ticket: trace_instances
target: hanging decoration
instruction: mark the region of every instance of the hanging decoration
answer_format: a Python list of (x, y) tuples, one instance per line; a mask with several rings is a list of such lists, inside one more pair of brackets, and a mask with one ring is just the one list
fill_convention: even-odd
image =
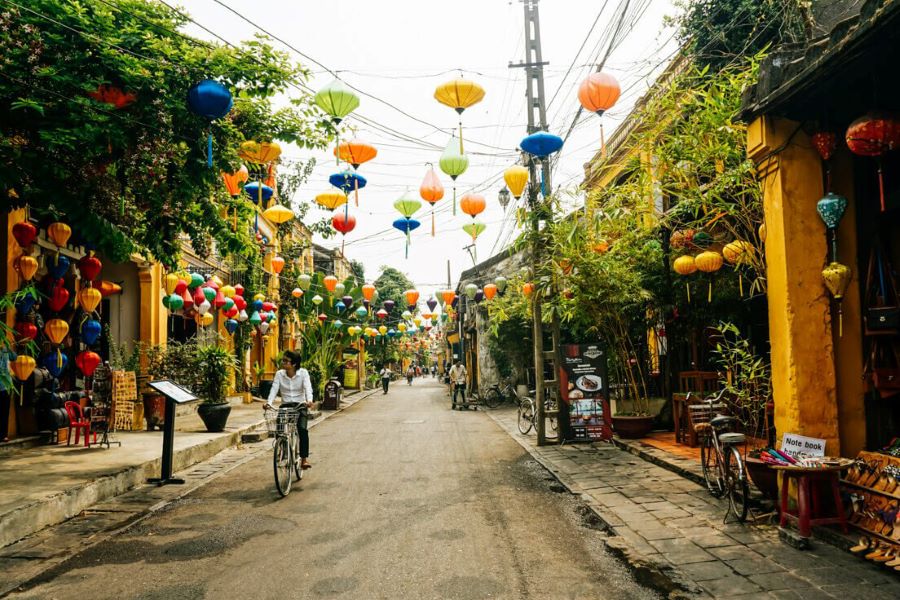
[(880, 112), (872, 112), (854, 121), (848, 128), (845, 137), (848, 148), (855, 154), (863, 156), (875, 157), (877, 161), (877, 169), (879, 184), (879, 192), (881, 213), (886, 210), (884, 192), (883, 174), (881, 157), (884, 153), (900, 146), (900, 121), (891, 115)]
[(353, 215), (348, 215), (341, 211), (337, 211), (332, 216), (332, 227), (338, 232), (342, 234), (341, 254), (344, 255), (345, 240), (346, 234), (352, 231), (356, 225), (356, 217)]
[(17, 258), (15, 262), (15, 268), (19, 273), (23, 279), (23, 280), (27, 282), (32, 280), (38, 268), (38, 262), (33, 256), (24, 255)]
[(261, 209), (264, 209), (274, 194), (274, 189), (267, 185), (259, 181), (254, 181), (244, 185), (244, 191), (248, 198)]
[(735, 270), (739, 275), (739, 292), (741, 297), (743, 297), (743, 291), (742, 274), (739, 267), (748, 264), (751, 260), (752, 254), (754, 250), (753, 245), (746, 241), (742, 240), (735, 240), (723, 246), (722, 251), (723, 258), (730, 264), (733, 265)]
[(356, 206), (358, 206), (358, 190), (367, 186), (367, 179), (363, 176), (357, 173), (350, 171), (343, 171), (329, 175), (329, 183), (333, 186), (341, 190), (345, 195), (349, 195), (350, 191), (354, 192)]
[(418, 302), (420, 295), (418, 291), (414, 289), (409, 289), (404, 292), (405, 298), (410, 310), (414, 310)]
[[(605, 111), (615, 105), (621, 94), (621, 90), (618, 82), (612, 75), (598, 71), (591, 74), (579, 85), (578, 98), (581, 104), (585, 109), (602, 117)], [(601, 157), (605, 159), (606, 153), (605, 140), (602, 119), (600, 125)]]
[(438, 102), (454, 109), (459, 116), (459, 153), (464, 154), (463, 141), (462, 114), (467, 109), (481, 101), (484, 97), (486, 91), (476, 82), (460, 78), (439, 85), (435, 90), (434, 97)]
[(837, 137), (835, 133), (831, 131), (818, 131), (811, 136), (812, 144), (819, 154), (823, 162), (825, 177), (825, 192), (830, 192), (831, 187), (830, 160), (836, 148), (837, 141)]
[[(357, 108), (360, 103), (359, 96), (339, 80), (335, 79), (317, 92), (314, 97), (315, 104), (331, 117), (336, 135), (336, 145), (340, 147), (340, 137), (338, 127), (343, 119)], [(336, 165), (339, 161), (336, 154)]]
[(470, 300), (474, 298), (478, 290), (478, 286), (473, 283), (468, 283), (464, 288), (464, 292), (466, 296)]
[(15, 360), (9, 362), (9, 369), (21, 385), (18, 391), (20, 407), (24, 401), (24, 384), (32, 374), (36, 366), (36, 362), (34, 358), (25, 354), (18, 354)]
[(76, 355), (75, 361), (76, 365), (86, 377), (91, 377), (101, 362), (100, 356), (94, 352), (89, 350), (85, 350)]
[(236, 171), (232, 173), (220, 172), (227, 191), (231, 197), (236, 197), (240, 195), (243, 186), (249, 179), (249, 172), (246, 166), (243, 165)]
[(838, 311), (838, 325), (839, 337), (842, 337), (842, 300), (852, 278), (852, 272), (850, 268), (840, 263), (833, 261), (823, 269), (822, 274), (825, 285), (834, 298), (837, 303)]
[[(673, 270), (678, 274), (686, 277), (694, 273), (698, 270), (694, 257), (690, 255), (684, 255), (677, 258), (673, 261)], [(691, 303), (691, 296), (690, 283), (686, 282), (687, 303)]]
[[(271, 267), (273, 272), (277, 275), (281, 273), (285, 265), (285, 259), (278, 255), (274, 255), (271, 259)], [(223, 295), (225, 295), (223, 291)]]
[(512, 165), (504, 171), (504, 180), (508, 188), (516, 200), (519, 200), (524, 192), (529, 176), (529, 172), (526, 167), (519, 165)]
[(21, 248), (26, 249), (34, 242), (38, 235), (38, 228), (28, 221), (23, 221), (13, 225), (12, 232), (14, 238)]
[(58, 249), (66, 246), (72, 233), (71, 228), (67, 224), (60, 222), (51, 223), (47, 228), (47, 235)]
[[(373, 159), (377, 156), (377, 149), (372, 145), (360, 140), (352, 140), (338, 144), (335, 149), (335, 155), (341, 160), (345, 161), (353, 166), (354, 171), (358, 171), (360, 165)], [(356, 206), (358, 206), (358, 189), (365, 186), (365, 179), (358, 175), (358, 178), (354, 178), (354, 197)]]
[(410, 243), (410, 232), (421, 226), (418, 220), (412, 219), (413, 214), (421, 208), (421, 201), (412, 197), (408, 191), (394, 202), (394, 207), (404, 218), (393, 221), (393, 227), (405, 233), (406, 238), (405, 257), (408, 258), (408, 251)]
[(498, 291), (498, 286), (493, 283), (489, 283), (484, 286), (483, 291), (485, 298), (489, 301), (494, 298)]
[[(704, 251), (695, 257), (694, 260), (697, 269), (705, 273), (710, 274), (720, 270), (724, 262), (722, 255), (715, 251)], [(711, 303), (712, 293), (712, 281), (710, 278), (708, 290), (708, 303)]]
[(421, 198), (431, 205), (432, 227), (432, 237), (435, 237), (435, 222), (434, 205), (444, 197), (444, 189), (431, 164), (427, 163), (428, 169), (420, 186), (419, 191)]
[(456, 183), (457, 177), (465, 173), (469, 165), (469, 157), (460, 150), (461, 144), (457, 144), (454, 136), (452, 136), (444, 150), (439, 161), (439, 165), (441, 169), (446, 175), (450, 176), (453, 182), (453, 215), (456, 216)]
[(477, 237), (486, 229), (486, 225), (474, 219), (471, 223), (464, 224), (461, 229), (471, 236), (473, 247), (473, 251), (474, 259), (477, 264)]
[(831, 239), (832, 261), (837, 261), (837, 243), (836, 230), (846, 210), (848, 202), (846, 198), (828, 191), (825, 197), (819, 200), (816, 207), (818, 213), (828, 230)]
[(102, 299), (102, 295), (100, 291), (92, 287), (81, 288), (77, 294), (78, 303), (86, 314), (94, 312)]
[(319, 206), (332, 211), (338, 207), (347, 203), (347, 195), (340, 191), (332, 190), (331, 191), (323, 192), (319, 194), (315, 197), (315, 201)]
[(291, 209), (279, 203), (276, 203), (263, 211), (263, 215), (267, 220), (276, 225), (282, 224), (293, 219), (295, 216)]
[(209, 168), (213, 168), (213, 138), (211, 126), (211, 122), (228, 114), (233, 106), (233, 99), (231, 93), (222, 83), (207, 79), (199, 82), (190, 88), (188, 95), (188, 104), (191, 111), (211, 121), (207, 141), (207, 164)]
[(116, 86), (105, 84), (100, 84), (96, 91), (86, 93), (89, 97), (99, 102), (110, 105), (117, 110), (124, 108), (133, 103), (138, 98), (134, 93), (126, 92)]
[[(544, 131), (538, 131), (527, 136), (521, 140), (520, 146), (523, 151), (532, 155), (540, 161), (561, 149), (564, 142), (562, 138)], [(543, 171), (542, 169), (541, 186), (541, 192), (543, 196), (547, 197), (546, 183), (543, 178)]]
[(362, 286), (361, 291), (363, 297), (366, 301), (371, 302), (373, 298), (376, 291), (376, 287), (369, 283), (367, 283)]
[(495, 277), (494, 283), (496, 286), (498, 292), (502, 295), (507, 287), (508, 281), (506, 277), (502, 276)]
[[(249, 140), (244, 142), (239, 146), (238, 155), (241, 159), (256, 165), (264, 165), (272, 163), (280, 157), (282, 150), (279, 144), (273, 141), (267, 142), (260, 142)], [(254, 170), (260, 170), (259, 168)]]

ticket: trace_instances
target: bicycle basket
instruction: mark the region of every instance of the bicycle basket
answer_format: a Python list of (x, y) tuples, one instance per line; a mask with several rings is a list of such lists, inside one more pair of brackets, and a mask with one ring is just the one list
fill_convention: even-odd
[(265, 413), (267, 432), (271, 435), (282, 435), (290, 433), (291, 428), (295, 429), (300, 412), (300, 408), (280, 408), (276, 410), (266, 410)]

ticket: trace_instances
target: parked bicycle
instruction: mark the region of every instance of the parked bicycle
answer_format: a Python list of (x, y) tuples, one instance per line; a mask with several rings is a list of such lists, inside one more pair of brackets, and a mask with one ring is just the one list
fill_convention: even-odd
[(273, 438), (273, 466), (276, 489), (282, 497), (287, 496), (290, 492), (294, 476), (299, 482), (303, 476), (301, 465), (302, 460), (299, 453), (299, 435), (297, 429), (298, 418), (308, 410), (305, 406), (295, 406), (288, 404), (283, 404), (277, 409), (267, 404), (263, 408), (268, 432)]
[(512, 382), (506, 381), (502, 387), (498, 384), (493, 384), (480, 398), (484, 406), (493, 409), (508, 401), (516, 404), (519, 400), (519, 396)]
[[(532, 429), (536, 427), (536, 406), (535, 402), (531, 396), (536, 395), (534, 390), (530, 390), (530, 396), (522, 397), (519, 401), (517, 420), (519, 430), (523, 435), (529, 433)], [(552, 401), (547, 390), (545, 390), (544, 409), (544, 413), (549, 420), (551, 429), (555, 432), (558, 428), (557, 418), (558, 410), (556, 403)]]
[[(708, 405), (711, 417), (708, 422), (695, 424), (694, 427), (701, 439), (701, 463), (705, 484), (710, 494), (717, 498), (727, 495), (729, 503), (725, 516), (726, 520), (730, 511), (740, 523), (747, 519), (749, 496), (749, 481), (740, 446), (746, 445), (746, 435), (728, 430), (738, 420), (734, 417), (718, 414), (712, 416), (713, 406), (721, 401), (725, 393), (724, 389), (718, 395), (705, 399), (704, 403)], [(687, 398), (689, 404), (691, 392)]]

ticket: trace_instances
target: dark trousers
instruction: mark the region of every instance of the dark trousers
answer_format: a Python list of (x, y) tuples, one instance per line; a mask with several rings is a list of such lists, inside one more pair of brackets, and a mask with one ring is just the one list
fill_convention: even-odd
[(455, 405), (457, 402), (457, 394), (461, 395), (461, 401), (464, 402), (466, 401), (465, 394), (465, 388), (466, 388), (465, 384), (453, 384), (453, 388), (452, 401)]
[(382, 378), (382, 385), (385, 395), (388, 391), (390, 379), (388, 378)]
[[(299, 453), (300, 457), (306, 459), (309, 455), (309, 433), (307, 428), (308, 414), (307, 410), (304, 409), (300, 411), (297, 422), (297, 428), (299, 447)], [(297, 405), (293, 403), (282, 403), (282, 407), (294, 407)]]
[(0, 440), (5, 439), (8, 435), (9, 421), (9, 417), (11, 397), (9, 391), (0, 391)]

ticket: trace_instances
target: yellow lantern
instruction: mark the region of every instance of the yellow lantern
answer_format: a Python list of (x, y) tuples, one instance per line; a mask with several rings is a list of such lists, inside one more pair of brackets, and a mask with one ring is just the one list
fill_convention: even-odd
[(478, 84), (472, 81), (460, 78), (439, 85), (436, 89), (434, 95), (435, 99), (441, 103), (454, 109), (459, 115), (460, 154), (464, 153), (463, 146), (462, 123), (462, 114), (464, 110), (474, 105), (482, 100), (485, 94), (484, 89)]
[(91, 313), (96, 309), (102, 299), (102, 295), (100, 291), (92, 287), (80, 289), (77, 295), (77, 299), (84, 312)]
[(401, 322), (397, 325), (397, 329), (401, 332), (406, 332), (407, 328), (407, 326), (406, 324)]
[(215, 284), (218, 288), (221, 288), (224, 284), (223, 280), (217, 275), (213, 275), (210, 279), (211, 282)]
[(422, 321), (423, 320), (419, 317), (418, 316), (414, 317), (413, 321), (417, 327), (421, 325)]
[(253, 296), (254, 301), (263, 301), (263, 303), (266, 299), (265, 295), (261, 293), (258, 293)]
[(207, 327), (213, 323), (214, 318), (212, 312), (208, 312), (197, 316), (197, 321), (199, 325), (203, 327)]
[[(18, 381), (23, 383), (30, 377), (36, 366), (36, 360), (30, 356), (23, 354), (19, 354), (15, 360), (8, 363), (9, 369)], [(19, 394), (21, 406), (23, 402), (23, 391), (20, 387)]]
[(749, 263), (753, 247), (749, 242), (741, 240), (736, 240), (724, 246), (722, 250), (722, 254), (724, 258), (728, 263), (737, 265)]
[(32, 256), (23, 255), (17, 259), (15, 264), (17, 269), (25, 281), (30, 281), (34, 276), (38, 268), (38, 261)]
[(67, 224), (59, 222), (55, 222), (48, 226), (47, 231), (49, 237), (57, 247), (65, 247), (71, 235), (72, 231), (70, 227)]
[(274, 161), (281, 155), (281, 147), (275, 142), (266, 142), (246, 141), (240, 145), (238, 153), (239, 157), (247, 161), (259, 164), (266, 164)]
[(53, 345), (60, 345), (69, 332), (69, 326), (67, 322), (61, 319), (56, 318), (47, 321), (44, 328), (44, 333)]
[(180, 278), (177, 273), (168, 273), (165, 278), (165, 290), (167, 295), (172, 295), (174, 292), (178, 282)]
[[(694, 257), (689, 255), (684, 255), (677, 258), (673, 262), (673, 270), (680, 275), (685, 276), (689, 276), (697, 271), (697, 266)], [(689, 304), (691, 300), (690, 283), (686, 281), (687, 299)]]
[(266, 209), (263, 213), (264, 218), (277, 225), (284, 223), (294, 218), (294, 215), (293, 211), (281, 204), (276, 204)]
[(380, 334), (384, 335), (387, 333), (388, 329), (385, 325), (380, 325), (382, 326), (379, 326), (378, 330)]
[(529, 177), (529, 173), (528, 169), (520, 165), (513, 165), (505, 170), (504, 177), (506, 184), (510, 191), (517, 200), (522, 196)]
[[(721, 254), (715, 251), (706, 251), (701, 253), (694, 259), (697, 269), (705, 273), (713, 273), (719, 270), (724, 265), (724, 260)], [(708, 290), (708, 302), (711, 302), (712, 286), (712, 280), (710, 280)]]
[(766, 242), (767, 234), (767, 228), (765, 223), (763, 223), (759, 226), (758, 230), (758, 234), (761, 242), (764, 243)]
[(331, 190), (329, 191), (320, 193), (315, 198), (315, 202), (324, 208), (331, 210), (333, 210), (347, 202), (347, 196), (343, 192), (336, 190)]
[(823, 269), (822, 274), (824, 282), (827, 288), (832, 294), (838, 305), (838, 315), (839, 337), (842, 337), (842, 299), (844, 294), (850, 283), (852, 276), (852, 272), (850, 268), (840, 263), (832, 262)]
[(225, 285), (220, 288), (221, 292), (225, 298), (232, 298), (235, 296), (236, 292), (235, 288), (230, 285)]

